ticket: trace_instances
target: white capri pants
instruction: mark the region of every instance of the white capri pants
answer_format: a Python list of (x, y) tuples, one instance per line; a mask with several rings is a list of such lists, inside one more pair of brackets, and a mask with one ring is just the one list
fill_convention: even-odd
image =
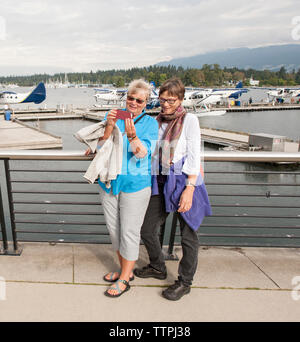
[(132, 261), (138, 260), (139, 255), (140, 233), (141, 228), (151, 195), (151, 187), (145, 188), (137, 192), (131, 193), (127, 193), (121, 192), (117, 195), (113, 195), (112, 192), (106, 193), (100, 186), (100, 195), (107, 227), (110, 234), (113, 249), (120, 252), (120, 255), (127, 260)]

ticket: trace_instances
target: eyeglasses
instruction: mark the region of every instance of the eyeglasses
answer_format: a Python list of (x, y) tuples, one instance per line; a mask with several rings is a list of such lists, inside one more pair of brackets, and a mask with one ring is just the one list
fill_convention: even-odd
[(171, 105), (175, 104), (175, 102), (179, 99), (169, 99), (159, 98), (159, 100), (161, 104), (165, 104), (166, 102)]
[(127, 100), (129, 101), (133, 101), (131, 102), (135, 101), (139, 104), (143, 104), (145, 101), (146, 100), (139, 99), (131, 96), (127, 96)]

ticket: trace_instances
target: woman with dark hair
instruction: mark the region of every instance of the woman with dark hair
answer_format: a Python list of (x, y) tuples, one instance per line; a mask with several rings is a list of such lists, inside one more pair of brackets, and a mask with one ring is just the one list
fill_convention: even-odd
[(167, 272), (158, 234), (159, 227), (166, 219), (170, 212), (178, 212), (181, 232), (181, 241), (183, 256), (180, 262), (178, 271), (179, 275), (175, 283), (161, 293), (165, 298), (171, 300), (177, 300), (189, 292), (197, 268), (199, 243), (197, 234), (197, 230), (201, 224), (204, 216), (211, 215), (211, 208), (203, 180), (201, 161), (201, 142), (199, 122), (196, 116), (186, 112), (182, 106), (185, 90), (184, 86), (179, 79), (175, 78), (166, 81), (160, 88), (159, 96), (161, 107), (161, 112), (157, 117), (159, 128), (158, 143), (153, 157), (152, 170), (155, 174), (152, 178), (152, 194), (141, 230), (141, 236), (149, 256), (150, 264), (142, 268), (133, 270), (135, 275), (142, 278), (153, 277), (159, 279), (166, 279)]

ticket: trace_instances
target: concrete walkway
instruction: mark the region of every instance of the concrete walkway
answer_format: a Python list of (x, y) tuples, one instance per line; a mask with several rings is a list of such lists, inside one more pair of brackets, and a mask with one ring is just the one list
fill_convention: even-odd
[[(244, 248), (226, 248), (218, 247), (200, 248), (198, 268), (191, 293), (177, 302), (171, 302), (161, 297), (161, 291), (175, 280), (177, 276), (178, 261), (167, 261), (168, 277), (165, 281), (150, 279), (136, 279), (131, 282), (131, 289), (120, 298), (110, 299), (103, 294), (108, 285), (101, 279), (106, 272), (118, 269), (115, 256), (109, 245), (58, 244), (53, 246), (46, 243), (24, 243), (22, 256), (0, 256), (0, 321), (96, 321), (125, 322), (189, 322), (212, 321), (300, 321), (300, 249)], [(138, 266), (143, 266), (148, 262), (144, 248), (142, 246)], [(180, 251), (179, 247), (176, 251), (180, 258)]]

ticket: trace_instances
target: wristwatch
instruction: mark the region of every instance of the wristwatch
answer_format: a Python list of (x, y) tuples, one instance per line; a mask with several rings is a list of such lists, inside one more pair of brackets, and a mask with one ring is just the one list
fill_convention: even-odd
[(131, 142), (137, 138), (136, 134), (134, 137), (128, 137), (129, 142)]
[(186, 182), (186, 186), (191, 186), (196, 187), (196, 185), (187, 179)]

